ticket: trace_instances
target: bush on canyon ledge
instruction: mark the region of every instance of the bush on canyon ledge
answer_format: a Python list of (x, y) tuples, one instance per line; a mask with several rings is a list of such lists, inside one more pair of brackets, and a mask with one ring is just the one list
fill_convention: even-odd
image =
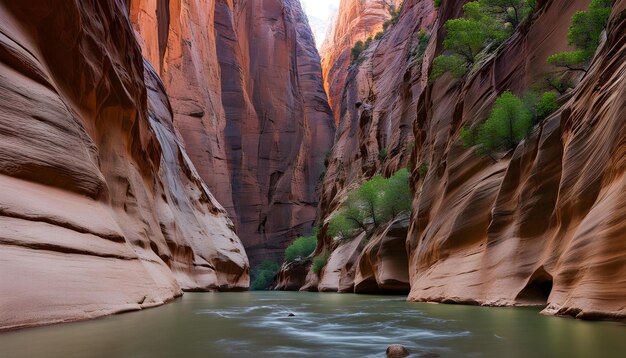
[(317, 241), (317, 236), (319, 229), (316, 227), (311, 235), (299, 237), (290, 244), (285, 251), (285, 259), (288, 263), (294, 261), (299, 258), (303, 259), (307, 257), (313, 253), (316, 247)]
[(364, 42), (360, 40), (355, 43), (351, 50), (351, 64), (359, 63), (359, 59), (362, 52), (367, 48)]
[(410, 212), (412, 196), (409, 185), (409, 171), (404, 167), (388, 179), (377, 175), (366, 181), (350, 193), (343, 207), (330, 219), (328, 232), (330, 236), (340, 239), (350, 239), (359, 231), (371, 232), (381, 225), (394, 219), (404, 213)]
[(325, 253), (321, 255), (316, 257), (313, 259), (313, 263), (311, 268), (314, 273), (319, 275), (324, 267), (325, 267), (328, 261), (330, 254), (326, 251)]
[(465, 147), (478, 146), (476, 151), (480, 154), (489, 154), (500, 151), (514, 148), (520, 141), (526, 137), (534, 125), (546, 118), (560, 107), (557, 102), (558, 94), (550, 91), (539, 95), (534, 92), (529, 92), (520, 99), (508, 90), (497, 98), (488, 119), (483, 123), (474, 128), (461, 128), (460, 137)]
[(250, 287), (253, 290), (263, 290), (268, 288), (271, 284), (274, 278), (278, 272), (280, 268), (277, 262), (269, 260), (264, 260), (258, 267), (253, 270), (252, 274), (253, 278), (252, 283)]
[(463, 6), (464, 16), (460, 18), (448, 20), (445, 25), (447, 32), (443, 45), (446, 53), (434, 59), (431, 75), (431, 80), (435, 80), (445, 73), (449, 72), (456, 78), (462, 77), (473, 65), (477, 60), (480, 54), (487, 49), (496, 47), (512, 34), (521, 21), (532, 12), (535, 6), (535, 0), (480, 0), (469, 2)]
[(466, 147), (477, 145), (477, 151), (481, 154), (488, 154), (499, 151), (512, 149), (527, 135), (532, 127), (533, 117), (520, 98), (509, 91), (506, 91), (497, 98), (490, 115), (486, 121), (478, 126), (475, 130), (464, 128), (461, 131), (461, 139)]
[(558, 67), (563, 67), (569, 70), (580, 71), (586, 72), (586, 69), (598, 46), (600, 41), (600, 35), (606, 26), (611, 10), (612, 0), (593, 0), (586, 11), (579, 11), (574, 14), (568, 33), (568, 44), (575, 47), (576, 51), (558, 53), (551, 56), (547, 59), (547, 62)]

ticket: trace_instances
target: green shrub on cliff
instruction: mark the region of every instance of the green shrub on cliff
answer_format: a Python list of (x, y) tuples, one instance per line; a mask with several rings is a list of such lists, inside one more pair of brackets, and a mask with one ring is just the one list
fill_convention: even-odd
[(351, 64), (353, 64), (357, 62), (362, 52), (366, 49), (365, 45), (363, 41), (359, 40), (354, 45), (351, 50)]
[(319, 275), (324, 267), (325, 267), (328, 261), (330, 254), (331, 253), (326, 252), (325, 253), (319, 256), (317, 256), (313, 259), (313, 263), (311, 268), (313, 272)]
[(312, 254), (316, 247), (317, 241), (318, 228), (316, 227), (311, 235), (299, 237), (290, 244), (285, 251), (285, 259), (287, 262), (291, 262), (299, 258), (305, 258)]
[(563, 67), (570, 70), (587, 72), (586, 68), (600, 42), (600, 35), (606, 26), (611, 10), (612, 0), (593, 0), (586, 11), (579, 11), (574, 14), (568, 33), (568, 44), (575, 47), (576, 51), (558, 53), (551, 56), (547, 59), (547, 62), (558, 67)]
[(532, 127), (533, 121), (533, 117), (520, 98), (509, 91), (506, 91), (497, 98), (490, 115), (486, 121), (474, 129), (463, 128), (461, 131), (461, 138), (465, 146), (478, 146), (477, 151), (482, 154), (488, 154), (504, 150), (508, 150), (514, 148), (522, 139), (526, 137)]
[(448, 20), (445, 24), (447, 35), (443, 43), (445, 53), (434, 60), (431, 75), (432, 80), (436, 79), (445, 73), (449, 72), (456, 78), (463, 76), (476, 61), (479, 54), (487, 48), (494, 48), (511, 35), (520, 22), (534, 9), (535, 0), (479, 0), (470, 2), (463, 6), (464, 14), (461, 18)]
[(274, 278), (279, 271), (280, 267), (276, 262), (269, 260), (264, 260), (258, 267), (253, 270), (252, 275), (252, 282), (250, 288), (253, 290), (263, 290), (268, 288), (271, 284)]
[(395, 173), (392, 177), (387, 178), (377, 175), (366, 181), (350, 193), (343, 207), (330, 219), (328, 232), (330, 236), (341, 239), (350, 239), (359, 231), (371, 232), (381, 225), (394, 219), (401, 214), (411, 211), (411, 201), (412, 197), (409, 185), (409, 171), (405, 168)]

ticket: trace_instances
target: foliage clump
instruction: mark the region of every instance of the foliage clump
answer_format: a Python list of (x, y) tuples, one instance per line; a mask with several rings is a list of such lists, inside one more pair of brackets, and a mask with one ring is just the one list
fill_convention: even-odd
[(600, 39), (600, 35), (606, 26), (611, 10), (612, 0), (593, 0), (586, 11), (579, 11), (574, 14), (568, 33), (568, 44), (576, 48), (574, 51), (558, 53), (551, 56), (547, 59), (547, 62), (558, 67), (563, 67), (569, 70), (580, 71), (586, 72), (586, 69), (598, 46)]
[(523, 139), (527, 136), (534, 125), (547, 117), (559, 108), (557, 101), (558, 95), (553, 92), (545, 92), (540, 96), (532, 92), (521, 98), (507, 90), (497, 98), (489, 116), (485, 122), (474, 128), (461, 127), (460, 138), (465, 147), (477, 146), (477, 153), (482, 154), (489, 154), (501, 151), (513, 149)]
[(560, 107), (558, 103), (557, 104), (558, 94), (550, 91), (548, 92), (544, 92), (542, 96), (539, 99), (536, 105), (536, 114), (538, 121), (546, 118)]
[(388, 179), (378, 175), (366, 181), (350, 193), (342, 209), (330, 219), (328, 232), (330, 236), (340, 239), (350, 239), (359, 231), (371, 232), (381, 225), (394, 219), (404, 213), (410, 212), (412, 195), (410, 191), (408, 170), (405, 168), (400, 170)]
[(358, 62), (361, 54), (366, 48), (364, 42), (360, 40), (354, 44), (354, 45), (351, 50), (351, 64), (354, 64)]
[(327, 250), (324, 254), (317, 256), (313, 259), (313, 263), (311, 268), (314, 273), (319, 275), (324, 267), (325, 267), (328, 261), (330, 254)]
[(378, 158), (381, 163), (387, 158), (388, 154), (388, 150), (386, 148), (382, 148), (379, 152), (378, 154)]
[(278, 272), (280, 267), (277, 263), (271, 260), (264, 260), (258, 267), (253, 270), (252, 275), (253, 278), (251, 286), (251, 290), (263, 290), (268, 289)]
[(311, 235), (307, 236), (301, 236), (296, 239), (289, 245), (285, 251), (285, 261), (290, 262), (294, 261), (297, 259), (303, 259), (307, 257), (313, 253), (316, 247), (317, 241), (317, 236), (319, 229), (316, 227)]
[(409, 55), (409, 59), (414, 58), (421, 63), (422, 60), (430, 39), (430, 34), (424, 29), (420, 29), (417, 33), (417, 42), (410, 52)]
[(445, 25), (447, 35), (442, 44), (446, 53), (434, 59), (431, 79), (433, 80), (448, 72), (455, 78), (460, 78), (468, 71), (479, 58), (479, 54), (488, 49), (496, 47), (512, 34), (515, 28), (534, 10), (536, 0), (479, 0), (466, 3), (463, 7), (464, 14), (461, 18), (448, 20)]

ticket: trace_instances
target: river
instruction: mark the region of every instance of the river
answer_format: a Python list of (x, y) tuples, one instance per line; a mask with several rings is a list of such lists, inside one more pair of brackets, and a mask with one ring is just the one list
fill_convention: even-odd
[(37, 357), (322, 357), (385, 357), (386, 346), (394, 343), (406, 345), (416, 357), (624, 357), (626, 353), (626, 328), (623, 324), (603, 322), (585, 322), (539, 315), (536, 308), (490, 308), (455, 305), (441, 305), (405, 302), (405, 297), (322, 293), (272, 292), (249, 292), (245, 293), (187, 293), (179, 300), (161, 307), (89, 321), (28, 329), (0, 334), (0, 358)]

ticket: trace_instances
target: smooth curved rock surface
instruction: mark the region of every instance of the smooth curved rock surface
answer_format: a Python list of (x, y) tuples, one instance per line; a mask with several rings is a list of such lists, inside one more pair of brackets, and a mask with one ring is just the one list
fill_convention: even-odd
[(382, 230), (374, 234), (365, 247), (362, 252), (357, 265), (354, 283), (354, 293), (408, 293), (410, 288), (408, 269), (408, 257), (406, 249), (406, 240), (408, 228), (408, 218), (403, 218), (392, 222)]
[(283, 263), (277, 275), (276, 281), (272, 287), (273, 290), (290, 291), (298, 291), (306, 284), (305, 279), (310, 270), (312, 264), (312, 260), (298, 260), (296, 261)]
[(458, 145), (458, 130), (462, 125), (485, 117), (495, 96), (506, 89), (521, 91), (541, 79), (546, 69), (543, 59), (565, 47), (568, 22), (574, 12), (587, 6), (587, 1), (552, 1), (540, 8), (531, 26), (524, 26), (506, 43), (504, 48), (461, 86), (444, 79), (437, 81), (427, 92), (418, 109), (420, 124), (414, 127), (415, 138), (421, 138), (414, 154), (418, 158), (430, 158), (434, 170), (428, 173), (416, 201), (413, 222), (409, 235), (411, 289), (410, 300), (477, 303), (487, 305), (549, 304), (544, 313), (567, 314), (581, 318), (623, 318), (626, 305), (626, 281), (624, 277), (626, 248), (621, 239), (624, 235), (624, 149), (625, 127), (619, 113), (625, 104), (624, 92), (624, 31), (623, 0), (614, 6), (614, 21), (607, 30), (608, 40), (599, 50), (588, 72), (560, 110), (545, 121), (513, 151), (493, 162), (488, 158), (482, 158)]
[(227, 215), (196, 172), (172, 126), (171, 110), (162, 84), (149, 65), (145, 65), (127, 16), (125, 1), (100, 1), (62, 2), (51, 8), (46, 1), (33, 0), (26, 3), (22, 1), (3, 1), (0, 8), (0, 216), (0, 330), (83, 319), (160, 305), (182, 294), (182, 289), (221, 290), (246, 289), (249, 282), (247, 257)]

